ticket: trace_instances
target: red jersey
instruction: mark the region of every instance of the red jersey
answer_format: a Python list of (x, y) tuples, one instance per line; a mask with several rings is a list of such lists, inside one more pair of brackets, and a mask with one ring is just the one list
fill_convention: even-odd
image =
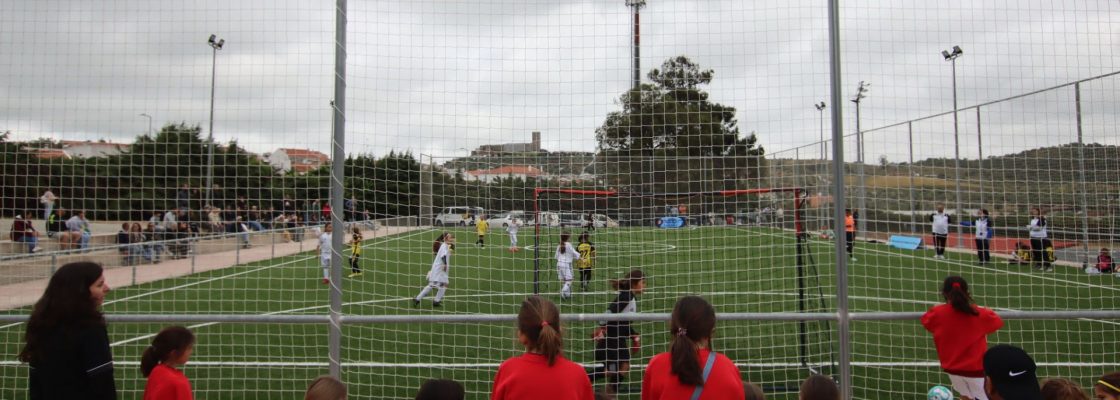
[(148, 378), (143, 396), (143, 400), (193, 400), (190, 384), (186, 376), (179, 370), (159, 363), (152, 371)]
[(932, 333), (942, 369), (951, 374), (968, 377), (983, 377), (983, 356), (987, 349), (986, 336), (1000, 329), (1004, 324), (1001, 318), (990, 309), (974, 306), (980, 315), (971, 315), (959, 312), (946, 303), (932, 308), (921, 317), (921, 324)]
[[(642, 383), (641, 400), (664, 400), (690, 399), (696, 387), (682, 384), (677, 376), (671, 372), (671, 354), (667, 352), (653, 356), (646, 368)], [(717, 353), (716, 358), (701, 395), (699, 399), (708, 400), (740, 400), (745, 398), (743, 380), (737, 367), (730, 359), (722, 354)], [(700, 349), (697, 356), (697, 362), (702, 370), (710, 352), (708, 349)]]
[(549, 367), (547, 357), (540, 354), (525, 353), (523, 355), (511, 358), (502, 363), (495, 377), (491, 396), (492, 400), (508, 399), (513, 400), (529, 399), (536, 400), (594, 400), (594, 393), (589, 378), (583, 367), (558, 355), (553, 365)]

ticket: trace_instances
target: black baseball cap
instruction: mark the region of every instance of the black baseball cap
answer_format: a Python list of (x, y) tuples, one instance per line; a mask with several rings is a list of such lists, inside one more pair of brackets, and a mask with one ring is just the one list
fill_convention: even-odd
[(985, 352), (983, 359), (985, 375), (990, 379), (995, 391), (999, 393), (1002, 398), (1010, 400), (1042, 400), (1040, 387), (1036, 373), (1036, 363), (1023, 349), (1011, 345), (1001, 344), (992, 347)]

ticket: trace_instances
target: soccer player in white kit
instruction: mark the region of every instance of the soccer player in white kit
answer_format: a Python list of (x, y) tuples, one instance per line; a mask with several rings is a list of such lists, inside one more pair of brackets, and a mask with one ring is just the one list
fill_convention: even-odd
[(514, 217), (510, 222), (506, 228), (509, 235), (510, 243), (509, 252), (515, 252), (520, 251), (518, 244), (518, 237), (517, 237), (520, 224), (520, 221)]
[(555, 257), (557, 261), (558, 278), (563, 284), (560, 293), (562, 299), (571, 299), (571, 283), (573, 279), (572, 268), (573, 261), (579, 260), (580, 256), (578, 252), (570, 243), (570, 233), (562, 233), (560, 237), (560, 243), (555, 253)]
[(423, 298), (434, 289), (438, 290), (433, 303), (433, 307), (441, 307), (442, 300), (446, 292), (449, 281), (449, 274), (450, 258), (454, 245), (454, 236), (449, 232), (443, 232), (436, 240), (433, 244), (433, 251), (435, 254), (431, 269), (427, 275), (428, 283), (413, 300), (413, 305), (418, 306)]
[(323, 232), (319, 236), (319, 244), (318, 248), (320, 252), (321, 269), (323, 273), (323, 284), (329, 284), (329, 271), (331, 263), (332, 251), (332, 235), (333, 229), (332, 224), (328, 223), (324, 226)]

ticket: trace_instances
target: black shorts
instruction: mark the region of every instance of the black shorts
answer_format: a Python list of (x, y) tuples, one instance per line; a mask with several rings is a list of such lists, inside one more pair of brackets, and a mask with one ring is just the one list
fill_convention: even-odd
[(601, 362), (605, 364), (616, 363), (629, 362), (631, 358), (630, 349), (629, 337), (607, 337), (602, 340), (597, 342), (594, 355), (597, 362)]

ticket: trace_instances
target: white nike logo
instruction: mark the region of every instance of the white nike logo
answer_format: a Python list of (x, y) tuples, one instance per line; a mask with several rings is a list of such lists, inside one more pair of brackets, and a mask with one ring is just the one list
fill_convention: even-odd
[(1009, 371), (1009, 376), (1011, 377), (1015, 377), (1026, 373), (1027, 372), (1025, 369), (1024, 371), (1018, 372), (1019, 373)]

